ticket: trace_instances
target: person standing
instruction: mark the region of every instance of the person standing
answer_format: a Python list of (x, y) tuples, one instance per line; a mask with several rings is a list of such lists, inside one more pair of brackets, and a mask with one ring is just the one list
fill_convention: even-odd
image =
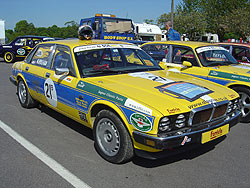
[(181, 40), (180, 35), (177, 31), (172, 28), (172, 22), (171, 21), (167, 21), (166, 24), (166, 28), (168, 32), (167, 35), (167, 39), (170, 40), (174, 40), (178, 41)]

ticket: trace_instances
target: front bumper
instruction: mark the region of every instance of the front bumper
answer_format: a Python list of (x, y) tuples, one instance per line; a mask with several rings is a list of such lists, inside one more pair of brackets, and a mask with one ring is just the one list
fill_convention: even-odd
[[(133, 133), (134, 140), (139, 143), (156, 149), (165, 150), (171, 150), (177, 148), (181, 150), (184, 148), (192, 148), (192, 146), (202, 144), (202, 134), (218, 128), (220, 128), (226, 125), (229, 125), (229, 129), (235, 125), (239, 122), (241, 117), (241, 113), (237, 110), (236, 113), (234, 117), (232, 117), (228, 120), (226, 120), (217, 124), (216, 125), (199, 130), (181, 134), (182, 135), (163, 137), (159, 137), (146, 134), (141, 132), (135, 131)], [(144, 151), (138, 151), (137, 149), (136, 153), (139, 153), (140, 156), (142, 156)]]

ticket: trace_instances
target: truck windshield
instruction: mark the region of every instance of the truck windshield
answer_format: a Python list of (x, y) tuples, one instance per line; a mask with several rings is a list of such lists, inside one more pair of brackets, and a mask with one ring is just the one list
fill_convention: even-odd
[(127, 20), (111, 18), (103, 18), (103, 32), (117, 32), (119, 33), (132, 32), (132, 24), (131, 20)]
[[(93, 47), (90, 47), (90, 50), (82, 50), (82, 48), (74, 49), (75, 53), (75, 57), (77, 62), (79, 71), (82, 77), (97, 76), (103, 76), (113, 74), (118, 74), (134, 72), (143, 71), (157, 70), (161, 70), (157, 62), (142, 50), (135, 46), (132, 46), (132, 48), (122, 47), (118, 45), (112, 45), (112, 47), (98, 48), (94, 49), (94, 44)], [(130, 44), (126, 46), (131, 46)]]

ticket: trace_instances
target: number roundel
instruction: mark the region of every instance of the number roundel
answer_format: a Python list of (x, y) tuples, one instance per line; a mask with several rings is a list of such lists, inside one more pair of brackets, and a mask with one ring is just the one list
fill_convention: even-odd
[(57, 95), (55, 86), (53, 81), (49, 78), (47, 79), (46, 80), (44, 84), (44, 93), (48, 102), (50, 102), (48, 103), (54, 107), (57, 107)]

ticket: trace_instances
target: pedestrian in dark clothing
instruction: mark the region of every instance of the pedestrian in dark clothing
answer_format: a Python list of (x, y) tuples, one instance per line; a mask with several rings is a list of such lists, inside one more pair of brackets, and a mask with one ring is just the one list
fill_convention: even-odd
[(172, 22), (171, 21), (167, 21), (166, 24), (166, 28), (168, 32), (167, 35), (167, 39), (170, 40), (177, 40), (175, 41), (181, 40), (180, 35), (177, 31), (172, 28)]

